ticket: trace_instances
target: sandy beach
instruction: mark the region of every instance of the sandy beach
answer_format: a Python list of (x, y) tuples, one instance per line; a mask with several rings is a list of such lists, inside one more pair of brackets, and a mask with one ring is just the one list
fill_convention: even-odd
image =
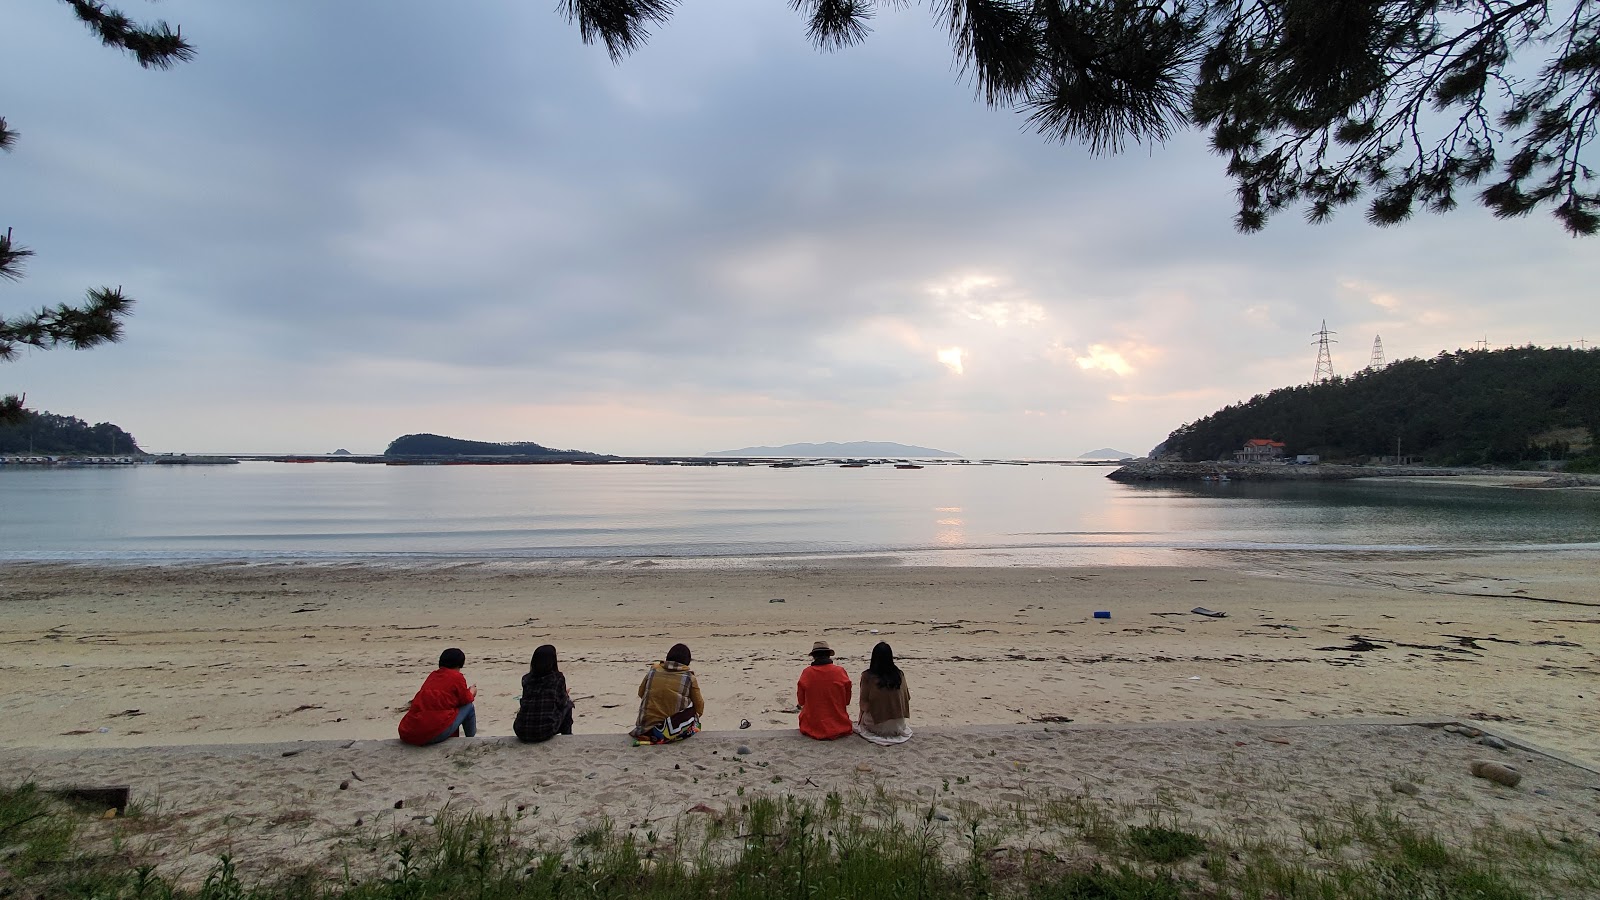
[[(906, 796), (992, 802), (1051, 793), (1091, 796), (1112, 804), (1164, 803), (1201, 829), (1234, 821), (1245, 807), (1267, 828), (1292, 831), (1303, 800), (1352, 796), (1411, 804), (1435, 819), (1552, 825), (1591, 833), (1600, 822), (1600, 741), (1600, 608), (1589, 551), (1492, 555), (1192, 554), (1193, 565), (1137, 568), (912, 568), (870, 560), (709, 571), (635, 560), (590, 563), (109, 567), (27, 564), (0, 570), (0, 640), (5, 646), (0, 747), (11, 772), (43, 783), (131, 784), (135, 802), (165, 810), (162, 858), (193, 869), (231, 845), (312, 863), (351, 853), (361, 830), (407, 828), (445, 806), (496, 813), (539, 808), (540, 835), (558, 840), (596, 822), (669, 817), (733, 802), (740, 789), (821, 793), (888, 787)], [(793, 686), (813, 639), (826, 638), (855, 673), (879, 639), (892, 643), (910, 682), (917, 737), (902, 748), (808, 742), (794, 733)], [(622, 734), (633, 721), (640, 673), (676, 640), (690, 644), (707, 703), (706, 732), (681, 748), (631, 748)], [(479, 697), (480, 738), (417, 751), (393, 740), (402, 709), (445, 646), (463, 647)], [(577, 736), (530, 748), (507, 737), (531, 649), (553, 642), (578, 704)], [(1466, 766), (1483, 757), (1513, 762), (1530, 775), (1516, 792), (1471, 777)], [(1449, 721), (1484, 728), (1512, 742), (1500, 750), (1438, 727)], [(1423, 785), (1420, 798), (1389, 793), (1396, 779)], [(1518, 745), (1570, 755), (1576, 766)], [(1193, 614), (1195, 606), (1228, 613), (1220, 619)]]

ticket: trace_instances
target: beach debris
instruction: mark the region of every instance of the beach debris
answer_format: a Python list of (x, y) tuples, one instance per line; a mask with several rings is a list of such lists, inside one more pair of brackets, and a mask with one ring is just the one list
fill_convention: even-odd
[(296, 756), (303, 752), (304, 750), (296, 749), (294, 750), (283, 751), (280, 755), (285, 758)]
[(1093, 618), (1098, 619), (1110, 619), (1111, 615), (1110, 611), (1102, 610), (1092, 612)]
[(939, 821), (946, 822), (951, 821), (951, 817), (947, 814), (942, 812), (936, 812), (933, 817)]
[(751, 727), (751, 722), (747, 719), (741, 718), (738, 728), (743, 729), (747, 729)]
[(866, 763), (861, 763), (856, 766), (856, 771), (860, 773), (870, 773), (873, 771), (870, 765)]
[(134, 708), (136, 709), (127, 709), (121, 712), (112, 714), (110, 717), (114, 718), (121, 717), (135, 717), (145, 715), (140, 709)]
[(100, 726), (96, 731), (101, 734), (105, 734), (110, 733), (112, 729), (105, 726)]
[(339, 791), (348, 790), (350, 786), (350, 782), (348, 779), (340, 782), (339, 787)]
[(1503, 750), (1507, 749), (1507, 745), (1503, 740), (1491, 735), (1485, 735), (1477, 741), (1484, 746), (1499, 750)]
[(359, 817), (354, 821), (354, 826), (358, 828), (364, 826), (364, 818)]
[(355, 770), (351, 770), (351, 777), (356, 781), (365, 781), (358, 774)]
[(1396, 793), (1405, 794), (1409, 796), (1418, 796), (1421, 792), (1420, 788), (1415, 784), (1407, 781), (1398, 780), (1391, 783), (1391, 790)]
[(747, 745), (740, 745), (735, 752), (740, 755), (749, 755), (754, 751)]
[(402, 799), (396, 801), (393, 806), (394, 809), (403, 809), (406, 802)]
[(130, 787), (126, 785), (115, 785), (111, 786), (70, 786), (46, 789), (42, 792), (72, 803), (93, 808), (108, 808), (113, 814), (124, 811), (129, 803)]
[(1274, 738), (1262, 738), (1264, 742), (1272, 743), (1287, 746), (1292, 746), (1291, 742), (1287, 740)]
[(1189, 612), (1199, 615), (1214, 618), (1222, 618), (1227, 616), (1227, 612), (1218, 611), (1214, 611), (1204, 607), (1195, 607)]
[(880, 629), (869, 629), (870, 634), (876, 635), (880, 633)]
[(1069, 723), (1074, 722), (1072, 718), (1063, 715), (1055, 714), (1046, 714), (1035, 717), (1029, 717), (1029, 722), (1040, 723)]
[(769, 599), (769, 603), (782, 603), (786, 602), (784, 598), (773, 598)]
[(1484, 760), (1479, 760), (1471, 763), (1470, 770), (1473, 776), (1492, 781), (1507, 787), (1514, 788), (1520, 783), (1522, 776), (1515, 768), (1496, 762)]
[(1385, 645), (1377, 644), (1358, 636), (1352, 636), (1350, 644), (1343, 646), (1333, 646), (1314, 648), (1319, 651), (1338, 651), (1358, 653), (1386, 649)]

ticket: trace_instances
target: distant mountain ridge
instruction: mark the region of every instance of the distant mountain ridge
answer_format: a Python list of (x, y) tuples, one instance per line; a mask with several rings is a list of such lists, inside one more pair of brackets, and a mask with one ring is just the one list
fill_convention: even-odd
[(1117, 460), (1136, 457), (1138, 454), (1111, 448), (1099, 448), (1079, 455), (1078, 459), (1110, 459)]
[(913, 457), (962, 458), (960, 454), (937, 449), (907, 445), (891, 442), (864, 442), (795, 443), (776, 447), (768, 446), (747, 447), (733, 450), (708, 451), (705, 456), (764, 457), (829, 457), (848, 458)]

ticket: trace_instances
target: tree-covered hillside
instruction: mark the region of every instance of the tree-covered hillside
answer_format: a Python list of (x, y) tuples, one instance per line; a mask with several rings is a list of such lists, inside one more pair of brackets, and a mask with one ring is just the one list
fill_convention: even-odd
[(14, 422), (0, 424), (0, 453), (80, 456), (135, 455), (142, 454), (132, 435), (109, 423), (101, 423), (91, 426), (78, 418), (23, 410)]
[(405, 435), (394, 440), (385, 451), (384, 456), (461, 456), (518, 457), (601, 458), (597, 455), (581, 451), (553, 449), (531, 442), (496, 443), (466, 440), (424, 433)]
[(1534, 460), (1574, 458), (1593, 453), (1600, 434), (1600, 350), (1527, 348), (1443, 353), (1432, 359), (1406, 359), (1383, 368), (1325, 382), (1278, 389), (1180, 427), (1169, 436), (1164, 450), (1189, 461), (1227, 459), (1250, 438), (1284, 441), (1287, 454), (1318, 454), (1327, 460), (1362, 461), (1371, 456), (1395, 456), (1398, 439), (1400, 454), (1440, 465), (1509, 464)]

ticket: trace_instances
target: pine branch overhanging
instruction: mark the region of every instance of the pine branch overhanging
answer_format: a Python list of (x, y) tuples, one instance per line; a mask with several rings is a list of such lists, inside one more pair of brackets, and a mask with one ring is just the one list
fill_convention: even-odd
[[(936, 21), (949, 32), (958, 67), (988, 105), (1019, 111), (1047, 139), (1082, 143), (1098, 154), (1165, 140), (1183, 128), (1204, 128), (1237, 188), (1239, 230), (1258, 231), (1274, 213), (1299, 205), (1310, 222), (1326, 221), (1341, 207), (1364, 202), (1368, 221), (1384, 227), (1406, 221), (1416, 209), (1450, 212), (1467, 194), (1503, 219), (1548, 209), (1571, 235), (1600, 234), (1600, 192), (1595, 183), (1594, 145), (1600, 123), (1600, 0), (1127, 0), (925, 0)], [(602, 41), (614, 61), (637, 49), (674, 11), (677, 0), (562, 0), (561, 8), (587, 42)], [(807, 36), (819, 49), (836, 50), (864, 41), (877, 8), (907, 6), (907, 0), (788, 0), (807, 20)], [(1519, 76), (1514, 60), (1543, 59), (1535, 74)]]

